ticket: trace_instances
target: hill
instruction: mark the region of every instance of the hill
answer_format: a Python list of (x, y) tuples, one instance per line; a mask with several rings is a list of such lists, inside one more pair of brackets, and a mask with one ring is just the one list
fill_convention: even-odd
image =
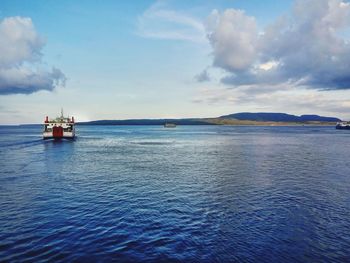
[(278, 125), (282, 126), (287, 125), (333, 125), (335, 122), (342, 121), (335, 117), (325, 117), (317, 115), (303, 115), (299, 116), (283, 113), (255, 113), (244, 112), (221, 116), (216, 118), (196, 118), (174, 119), (138, 119), (116, 120), (99, 120), (77, 123), (80, 125), (163, 125), (166, 123), (173, 123), (177, 125), (264, 125), (273, 126)]
[(228, 115), (220, 116), (219, 119), (230, 119), (250, 121), (277, 122), (335, 122), (342, 121), (338, 118), (332, 117), (325, 117), (317, 115), (303, 115), (299, 116), (283, 113), (255, 113), (244, 112), (240, 113), (237, 113)]

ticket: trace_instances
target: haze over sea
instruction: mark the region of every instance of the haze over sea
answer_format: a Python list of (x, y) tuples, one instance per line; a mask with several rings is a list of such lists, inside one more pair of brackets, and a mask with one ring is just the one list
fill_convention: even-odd
[(174, 261), (195, 262), (252, 262), (341, 262), (350, 261), (350, 135), (349, 131), (339, 131), (331, 127), (243, 127), (221, 126), (181, 126), (170, 130), (159, 126), (77, 126), (78, 136), (75, 141), (42, 141), (41, 136), (41, 126), (0, 126), (0, 262), (29, 261), (35, 262), (46, 261), (117, 261), (170, 262)]

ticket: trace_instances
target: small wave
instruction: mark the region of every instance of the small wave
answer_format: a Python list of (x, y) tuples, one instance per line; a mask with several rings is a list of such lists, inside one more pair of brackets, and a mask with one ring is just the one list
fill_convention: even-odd
[(39, 139), (35, 140), (27, 141), (17, 142), (5, 144), (0, 145), (0, 148), (4, 148), (16, 146), (28, 147), (40, 144), (43, 140), (42, 139)]
[(156, 145), (154, 146), (159, 145), (170, 145), (174, 143), (171, 141), (134, 141), (130, 143), (134, 144), (147, 146), (151, 145), (149, 146)]

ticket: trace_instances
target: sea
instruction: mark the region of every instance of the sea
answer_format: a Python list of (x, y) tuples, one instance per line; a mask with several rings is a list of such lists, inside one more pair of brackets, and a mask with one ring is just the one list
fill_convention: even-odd
[(248, 126), (180, 126), (173, 128), (154, 126), (77, 126), (77, 138), (73, 141), (44, 141), (41, 137), (42, 126), (38, 125), (0, 126), (0, 262), (350, 262), (350, 131), (338, 130), (329, 126), (252, 127)]

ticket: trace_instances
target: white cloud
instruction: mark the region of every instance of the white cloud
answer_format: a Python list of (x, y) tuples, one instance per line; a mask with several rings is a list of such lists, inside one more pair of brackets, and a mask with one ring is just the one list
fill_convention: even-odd
[(257, 29), (256, 22), (254, 18), (245, 15), (243, 10), (228, 9), (220, 15), (215, 9), (209, 17), (209, 23), (207, 24), (209, 40), (213, 48), (214, 58), (214, 66), (221, 67), (230, 71), (239, 71), (246, 70), (254, 62), (256, 55)]
[(266, 71), (273, 69), (274, 67), (278, 66), (278, 62), (274, 61), (268, 61), (268, 62), (260, 64), (259, 67), (259, 69), (262, 69)]
[(275, 85), (284, 83), (296, 86), (302, 86), (310, 88), (330, 90), (335, 89), (350, 89), (350, 44), (348, 39), (342, 37), (342, 31), (350, 29), (350, 5), (340, 0), (300, 0), (295, 3), (293, 11), (289, 16), (285, 16), (278, 19), (259, 33), (257, 29), (257, 24), (254, 18), (247, 15), (242, 10), (229, 9), (221, 13), (216, 10), (209, 16), (207, 26), (208, 37), (213, 50), (213, 65), (225, 69), (230, 75), (222, 80), (225, 83), (237, 86), (259, 84)]
[(191, 16), (184, 12), (177, 11), (171, 10), (167, 8), (164, 1), (157, 1), (141, 15), (138, 19), (138, 32), (141, 36), (145, 37), (163, 39), (182, 40), (195, 42), (200, 43), (206, 43), (206, 32), (203, 23), (199, 20)]
[(53, 68), (50, 72), (39, 68), (42, 56), (41, 51), (45, 43), (36, 31), (30, 18), (18, 17), (9, 17), (0, 21), (0, 95), (14, 94), (18, 93), (27, 94), (40, 90), (52, 90), (59, 85), (64, 85), (65, 80), (65, 76), (59, 69)]

